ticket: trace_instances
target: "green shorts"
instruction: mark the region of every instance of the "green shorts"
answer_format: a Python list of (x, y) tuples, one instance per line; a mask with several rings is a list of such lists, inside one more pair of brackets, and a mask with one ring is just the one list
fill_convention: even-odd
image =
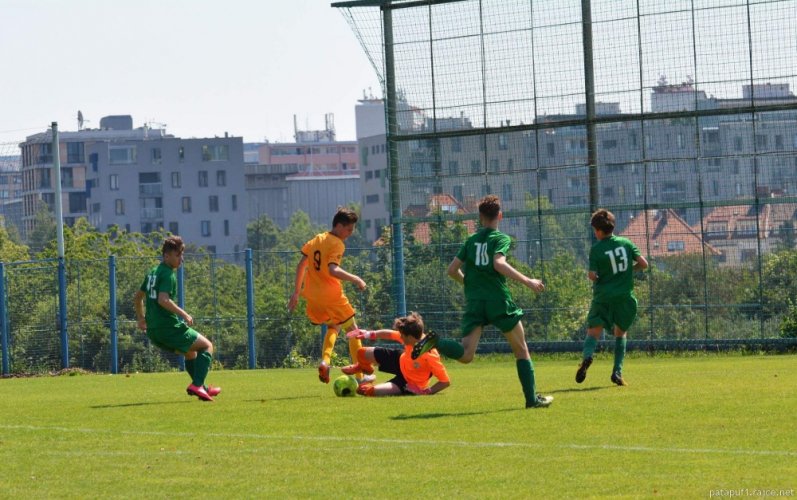
[(466, 308), (463, 314), (461, 322), (461, 333), (463, 337), (468, 335), (476, 327), (492, 324), (502, 332), (507, 332), (511, 331), (523, 316), (523, 312), (511, 299), (501, 300), (473, 300), (469, 299), (466, 304)]
[(611, 333), (612, 327), (616, 326), (625, 333), (632, 325), (636, 318), (637, 312), (637, 299), (632, 296), (615, 299), (610, 302), (598, 302), (592, 301), (588, 314), (587, 321), (587, 327), (592, 328), (602, 326)]
[(186, 354), (200, 334), (184, 323), (180, 323), (171, 328), (147, 329), (147, 336), (153, 344), (162, 349), (171, 352), (179, 354)]

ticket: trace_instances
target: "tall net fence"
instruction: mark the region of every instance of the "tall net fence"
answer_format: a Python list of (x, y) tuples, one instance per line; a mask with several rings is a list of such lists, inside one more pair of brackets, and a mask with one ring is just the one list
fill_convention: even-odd
[[(566, 0), (554, 3), (521, 0), (371, 1), (335, 2), (379, 73), (386, 99), (392, 215), (405, 236), (404, 253), (408, 305), (426, 313), (448, 334), (456, 333), (462, 293), (445, 278), (446, 267), (467, 232), (475, 230), (478, 199), (487, 194), (499, 195), (505, 213), (500, 228), (514, 237), (513, 262), (549, 286), (539, 297), (516, 289), (531, 340), (570, 341), (581, 338), (591, 291), (585, 275), (591, 242), (590, 213), (599, 206), (610, 209), (617, 217), (616, 234), (632, 239), (653, 264), (650, 272), (636, 276), (636, 290), (641, 310), (631, 338), (693, 343), (795, 337), (795, 224), (797, 217), (797, 38), (791, 22), (797, 14), (797, 0), (682, 0), (662, 3), (649, 0)], [(426, 277), (415, 283), (415, 271)]]
[[(59, 308), (58, 259), (4, 264), (5, 319), (8, 338), (6, 346), (9, 366), (2, 367), (5, 373), (33, 373), (57, 371), (65, 366), (62, 357), (66, 352), (69, 367), (105, 372), (112, 371), (114, 356), (118, 372), (176, 370), (180, 360), (150, 344), (145, 334), (136, 327), (133, 297), (149, 270), (160, 262), (155, 258), (116, 258), (113, 267), (108, 259), (65, 262), (67, 350), (63, 349)], [(194, 328), (214, 342), (216, 368), (241, 369), (245, 368), (300, 367), (317, 362), (321, 352), (321, 332), (319, 327), (310, 323), (303, 314), (303, 303), (293, 315), (286, 312), (287, 299), (293, 291), (298, 252), (260, 252), (252, 252), (251, 279), (246, 276), (246, 253), (226, 254), (188, 254), (178, 277), (178, 295), (176, 299), (194, 319)], [(393, 319), (389, 276), (380, 269), (378, 249), (350, 249), (349, 268), (369, 280), (370, 289), (363, 293), (346, 288), (362, 325), (388, 326)], [(338, 362), (348, 364), (348, 351), (344, 342), (339, 342), (335, 354)], [(248, 308), (247, 289), (251, 282), (252, 308)], [(112, 337), (116, 338), (116, 350), (112, 346)], [(116, 316), (112, 322), (112, 307)]]

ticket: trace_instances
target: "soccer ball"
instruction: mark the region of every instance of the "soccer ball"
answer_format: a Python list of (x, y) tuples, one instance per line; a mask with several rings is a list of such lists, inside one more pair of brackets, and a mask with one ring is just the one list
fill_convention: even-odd
[(340, 397), (355, 396), (358, 386), (358, 382), (353, 376), (347, 375), (342, 375), (333, 381), (333, 389), (336, 396)]

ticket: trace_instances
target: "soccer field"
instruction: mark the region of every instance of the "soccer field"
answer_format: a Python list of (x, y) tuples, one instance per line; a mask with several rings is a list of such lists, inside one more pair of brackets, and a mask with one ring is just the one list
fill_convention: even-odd
[(468, 366), (447, 362), (453, 386), (436, 397), (336, 398), (330, 386), (319, 384), (314, 370), (214, 371), (208, 379), (225, 390), (214, 403), (203, 403), (182, 392), (189, 381), (185, 374), (87, 375), (0, 380), (0, 497), (32, 498), (51, 497), (227, 497), (432, 498), (436, 497), (495, 498), (619, 496), (634, 497), (701, 497), (755, 494), (794, 496), (797, 489), (796, 356), (703, 356), (676, 358), (629, 357), (625, 362), (629, 387), (618, 388), (609, 382), (611, 359), (598, 356), (583, 385), (573, 381), (577, 360), (538, 359), (535, 363), (539, 391), (556, 397), (551, 408), (525, 410), (514, 364), (509, 358), (479, 360)]

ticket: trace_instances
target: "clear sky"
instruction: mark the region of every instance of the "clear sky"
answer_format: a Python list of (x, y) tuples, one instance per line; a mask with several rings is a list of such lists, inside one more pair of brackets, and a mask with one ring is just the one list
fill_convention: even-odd
[(87, 127), (98, 127), (102, 115), (132, 114), (135, 128), (147, 122), (165, 123), (168, 132), (181, 137), (210, 137), (228, 132), (247, 141), (293, 141), (293, 117), (296, 113), (300, 128), (323, 129), (325, 113), (334, 113), (338, 139), (355, 139), (354, 106), (369, 86), (374, 95), (382, 96), (377, 76), (341, 13), (326, 0), (0, 0), (0, 143), (15, 141), (46, 129), (55, 120), (62, 131), (77, 131), (77, 111), (82, 111)]

